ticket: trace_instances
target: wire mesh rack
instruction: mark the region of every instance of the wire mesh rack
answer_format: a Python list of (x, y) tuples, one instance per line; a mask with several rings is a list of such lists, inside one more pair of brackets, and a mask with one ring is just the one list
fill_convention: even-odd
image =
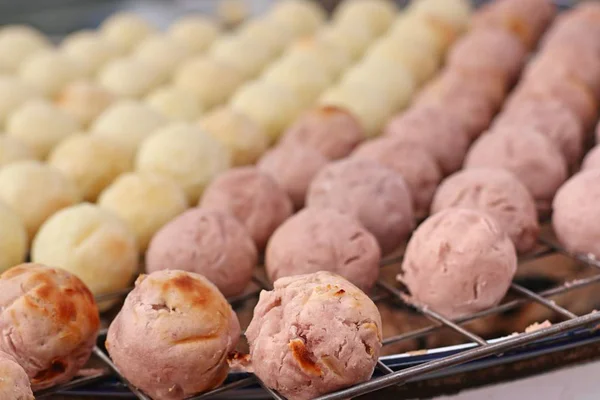
[[(535, 348), (548, 343), (543, 340), (568, 335), (567, 342), (572, 346), (600, 340), (600, 335), (596, 335), (596, 326), (600, 324), (600, 312), (594, 311), (588, 314), (580, 315), (554, 302), (551, 298), (579, 289), (600, 283), (600, 262), (590, 255), (570, 254), (553, 240), (544, 235), (539, 240), (539, 245), (536, 251), (521, 258), (520, 264), (542, 260), (546, 257), (561, 255), (577, 262), (594, 272), (586, 278), (571, 280), (549, 289), (536, 292), (516, 282), (512, 283), (510, 290), (515, 297), (497, 306), (459, 319), (451, 320), (428, 308), (411, 306), (417, 312), (428, 318), (432, 323), (427, 327), (384, 338), (383, 347), (407, 340), (426, 337), (443, 329), (450, 329), (464, 338), (467, 344), (449, 348), (405, 354), (404, 362), (398, 363), (398, 356), (383, 356), (378, 362), (374, 376), (370, 381), (319, 397), (318, 400), (332, 400), (353, 398), (396, 385), (402, 385), (415, 380), (428, 378), (449, 371), (453, 367), (481, 359), (491, 357), (500, 361), (510, 353), (515, 354), (525, 347)], [(463, 325), (469, 322), (509, 311), (528, 303), (536, 303), (553, 313), (560, 322), (533, 331), (488, 341)], [(150, 399), (146, 395), (131, 385), (119, 372), (106, 353), (102, 344), (106, 336), (106, 330), (102, 330), (93, 353), (107, 367), (100, 371), (84, 376), (62, 385), (36, 393), (36, 398), (42, 399), (97, 383), (111, 377), (117, 377), (137, 399)], [(265, 398), (284, 399), (281, 395), (263, 385), (255, 376), (248, 374), (232, 374), (223, 386), (191, 398), (195, 400), (214, 398), (231, 398), (235, 392), (235, 398)], [(403, 291), (396, 285), (381, 278), (377, 283), (377, 289), (372, 297), (375, 302), (403, 301)], [(259, 275), (255, 275), (254, 282), (258, 288), (237, 297), (228, 299), (233, 305), (257, 297), (261, 290), (268, 290), (272, 287)], [(381, 268), (394, 268), (402, 259), (401, 255), (381, 261)], [(124, 296), (128, 291), (122, 291), (99, 297), (98, 301)], [(417, 353), (426, 356), (418, 358)], [(257, 390), (260, 385), (263, 390)]]

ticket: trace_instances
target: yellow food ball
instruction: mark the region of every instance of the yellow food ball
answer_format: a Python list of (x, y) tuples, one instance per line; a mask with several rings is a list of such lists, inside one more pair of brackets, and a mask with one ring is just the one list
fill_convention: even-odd
[(0, 128), (4, 128), (4, 127), (9, 116), (24, 103), (30, 100), (41, 97), (40, 93), (33, 87), (14, 76), (0, 76)]
[(18, 215), (9, 207), (0, 201), (0, 272), (3, 272), (12, 267), (24, 263), (28, 248), (28, 239), (27, 232), (23, 223)]
[(374, 36), (368, 27), (363, 25), (349, 26), (351, 25), (330, 25), (325, 28), (320, 30), (316, 35), (317, 38), (326, 42), (339, 49), (342, 49), (350, 58), (355, 60), (361, 58), (365, 50), (369, 47), (370, 43), (374, 40)]
[(433, 49), (438, 57), (441, 57), (445, 51), (452, 42), (454, 37), (445, 33), (445, 31), (441, 31), (425, 19), (415, 14), (401, 14), (394, 22), (387, 34), (388, 37), (391, 37), (400, 42), (409, 43), (415, 43), (427, 48)]
[(294, 59), (299, 63), (305, 63), (309, 69), (314, 69), (318, 64), (332, 79), (336, 77), (353, 63), (352, 59), (345, 50), (332, 44), (319, 36), (312, 36), (314, 37), (305, 38), (298, 40), (291, 46), (287, 50), (282, 57), (282, 59)]
[(133, 168), (132, 161), (130, 154), (126, 149), (121, 148), (113, 142), (106, 138), (83, 134), (75, 134), (65, 139), (53, 150), (48, 159), (48, 164), (59, 170), (76, 184), (85, 201), (95, 202), (100, 193), (120, 175)]
[(457, 33), (464, 31), (468, 26), (472, 12), (471, 2), (468, 0), (420, 0), (411, 2), (407, 10), (408, 14), (413, 14), (433, 19), (435, 22), (443, 24)]
[(0, 135), (0, 167), (13, 163), (17, 161), (35, 159), (34, 153), (29, 146), (18, 139), (7, 135)]
[(169, 28), (168, 35), (174, 40), (182, 45), (186, 46), (190, 52), (198, 54), (204, 52), (221, 33), (221, 28), (219, 24), (211, 19), (203, 15), (187, 15), (174, 22)]
[(243, 74), (234, 67), (229, 65), (209, 58), (204, 56), (200, 56), (192, 59), (183, 64), (174, 77), (174, 84), (183, 89), (191, 91), (205, 108), (211, 108), (225, 103), (229, 98), (244, 81)]
[(156, 32), (157, 28), (141, 17), (132, 13), (126, 12), (122, 12), (113, 15), (105, 20), (100, 27), (100, 31), (102, 35), (114, 43), (118, 45), (126, 51), (130, 51), (148, 36)]
[(146, 103), (154, 109), (162, 114), (166, 117), (173, 120), (178, 120), (191, 122), (196, 120), (203, 112), (203, 108), (196, 96), (191, 91), (175, 86), (166, 86), (157, 89), (146, 97)]
[(72, 34), (66, 37), (61, 44), (61, 50), (73, 59), (79, 62), (84, 69), (87, 75), (91, 76), (96, 74), (106, 63), (123, 55), (122, 49), (112, 42), (93, 31), (81, 31)]
[(225, 146), (199, 128), (189, 125), (178, 123), (160, 129), (144, 141), (139, 150), (136, 159), (136, 170), (145, 173), (153, 173), (172, 178), (185, 192), (190, 204), (196, 204), (206, 186), (216, 175), (230, 167), (231, 163), (231, 155)]
[(20, 140), (31, 148), (38, 159), (45, 159), (51, 150), (61, 141), (68, 136), (79, 131), (81, 127), (75, 118), (45, 100), (33, 100), (24, 104), (11, 115), (6, 126), (7, 134)]
[(134, 57), (160, 70), (162, 74), (171, 75), (178, 66), (192, 55), (191, 51), (184, 45), (179, 43), (170, 37), (163, 35), (152, 35), (143, 40), (135, 50), (133, 54)]
[(55, 102), (56, 106), (76, 119), (83, 126), (88, 126), (92, 122), (106, 109), (116, 100), (116, 96), (106, 89), (98, 84), (90, 81), (77, 81), (69, 84), (58, 94)]
[(27, 58), (22, 65), (19, 71), (19, 76), (25, 83), (29, 84), (38, 90), (44, 95), (48, 97), (53, 97), (69, 83), (85, 77), (85, 70), (78, 61), (63, 53), (56, 50), (43, 50)]
[(334, 13), (334, 22), (339, 25), (358, 26), (366, 26), (372, 31), (374, 36), (380, 35), (386, 31), (392, 23), (398, 11), (394, 1), (388, 0), (346, 0), (340, 4)]
[[(138, 251), (135, 236), (125, 222), (109, 211), (87, 202), (60, 210), (44, 223), (34, 240), (31, 253), (33, 262), (57, 266), (71, 273), (81, 279), (95, 296), (114, 292), (128, 287), (138, 273)], [(99, 303), (100, 311), (105, 310), (113, 304), (113, 301)]]
[(231, 34), (220, 38), (214, 42), (208, 52), (208, 56), (220, 62), (230, 65), (243, 74), (246, 79), (250, 79), (257, 76), (263, 69), (273, 58), (273, 54), (261, 43), (254, 42), (248, 38), (235, 34)]
[(306, 0), (284, 0), (276, 3), (271, 10), (267, 18), (272, 19), (291, 29), (294, 33), (296, 37), (307, 35), (316, 31), (319, 27), (325, 23), (326, 17), (325, 11), (317, 2)]
[(261, 80), (248, 83), (239, 89), (231, 100), (230, 104), (232, 108), (246, 115), (259, 125), (269, 138), (271, 142), (275, 142), (283, 132), (293, 121), (302, 110), (302, 105), (300, 101), (291, 90), (271, 82)]
[(17, 213), (25, 225), (30, 240), (34, 237), (40, 226), (52, 215), (59, 210), (77, 203), (81, 200), (80, 194), (74, 184), (59, 171), (52, 167), (36, 161), (27, 160), (13, 163), (0, 169), (0, 199)]
[(254, 164), (268, 148), (269, 140), (257, 124), (243, 114), (229, 107), (222, 107), (212, 111), (200, 119), (200, 126), (203, 130), (216, 139), (229, 149), (232, 156), (232, 166), (240, 166)]
[(11, 73), (16, 73), (19, 69), (22, 63), (31, 55), (43, 49), (50, 48), (51, 43), (42, 33), (31, 27), (22, 25), (13, 25), (3, 27), (0, 31), (0, 71)]
[(186, 195), (182, 188), (175, 182), (167, 177), (153, 174), (137, 173), (128, 173), (121, 176), (103, 191), (98, 201), (98, 205), (113, 212), (126, 222), (136, 235), (140, 251), (145, 252), (151, 239), (156, 232), (172, 219), (183, 212), (189, 207)]
[(165, 125), (168, 121), (164, 116), (147, 105), (142, 103), (130, 100), (119, 100), (103, 112), (94, 122), (91, 127), (92, 134), (107, 138), (128, 151), (132, 157), (142, 142), (160, 127)]
[(245, 23), (237, 30), (238, 34), (250, 43), (260, 44), (262, 46), (268, 49), (270, 54), (274, 56), (280, 53), (293, 39), (293, 32), (287, 27), (276, 21), (265, 18), (251, 20)]
[(166, 80), (167, 76), (159, 67), (135, 58), (120, 58), (110, 62), (99, 72), (98, 81), (102, 86), (116, 95), (121, 97), (136, 98), (140, 98), (146, 95), (155, 88), (163, 84)]

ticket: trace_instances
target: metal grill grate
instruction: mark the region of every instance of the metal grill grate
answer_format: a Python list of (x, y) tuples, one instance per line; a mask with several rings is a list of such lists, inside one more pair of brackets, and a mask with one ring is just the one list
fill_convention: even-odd
[[(412, 367), (394, 371), (380, 360), (376, 367), (382, 375), (367, 382), (317, 398), (320, 400), (340, 400), (366, 394), (393, 385), (400, 385), (419, 377), (482, 358), (498, 354), (534, 343), (538, 340), (581, 328), (590, 327), (600, 323), (600, 312), (579, 316), (571, 311), (556, 304), (550, 298), (600, 282), (600, 261), (588, 256), (570, 254), (553, 241), (541, 237), (539, 250), (522, 258), (519, 263), (529, 262), (556, 254), (561, 254), (571, 258), (598, 272), (586, 278), (566, 282), (556, 287), (536, 293), (516, 283), (511, 284), (511, 289), (518, 297), (487, 310), (462, 318), (451, 320), (427, 308), (419, 307), (415, 309), (433, 322), (431, 326), (402, 334), (388, 337), (383, 340), (384, 346), (407, 340), (425, 337), (443, 328), (450, 329), (463, 336), (472, 346), (452, 355), (436, 359)], [(565, 321), (537, 331), (512, 336), (489, 343), (478, 335), (461, 326), (466, 323), (484, 317), (505, 312), (531, 302), (538, 303), (554, 313)], [(43, 399), (55, 394), (94, 383), (115, 373), (138, 399), (150, 399), (146, 395), (132, 386), (118, 371), (107, 355), (100, 347), (96, 346), (93, 353), (113, 372), (106, 371), (92, 376), (79, 378), (68, 383), (37, 393), (36, 398)], [(190, 398), (196, 400), (212, 398), (227, 392), (257, 384), (261, 384), (272, 399), (285, 399), (273, 390), (266, 388), (254, 375), (221, 386), (209, 392)], [(373, 299), (402, 301), (402, 292), (390, 283), (380, 280), (377, 286), (385, 293)], [(270, 285), (256, 275), (253, 280), (261, 289), (228, 300), (237, 302), (257, 296), (262, 289), (271, 289)], [(382, 261), (382, 268), (401, 262), (402, 256)], [(127, 291), (121, 291), (101, 298), (124, 296)], [(100, 333), (100, 340), (104, 340), (106, 334), (106, 329)]]

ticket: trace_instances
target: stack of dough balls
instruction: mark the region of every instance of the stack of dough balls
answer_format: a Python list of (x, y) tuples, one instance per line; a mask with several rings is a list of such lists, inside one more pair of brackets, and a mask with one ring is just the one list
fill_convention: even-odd
[(124, 50), (119, 46), (96, 32), (89, 30), (85, 30), (70, 34), (61, 42), (60, 47), (61, 51), (79, 63), (87, 76), (92, 76), (98, 73), (106, 64), (114, 59), (124, 55)]
[(0, 128), (5, 129), (7, 120), (12, 113), (25, 103), (41, 96), (40, 92), (16, 76), (4, 75), (6, 76), (0, 76)]
[(71, 83), (63, 88), (59, 93), (56, 100), (57, 107), (74, 117), (83, 127), (87, 127), (107, 109), (116, 99), (115, 95), (95, 82), (83, 80)]
[(0, 135), (0, 167), (19, 161), (36, 159), (32, 149), (22, 141), (11, 136), (5, 135)]
[[(31, 257), (34, 262), (50, 265), (56, 265), (80, 278), (96, 296), (118, 291), (129, 286), (138, 271), (138, 249), (135, 236), (125, 222), (111, 212), (92, 204), (84, 203), (60, 210), (46, 221), (36, 236), (32, 244)], [(100, 303), (100, 309), (105, 310), (115, 303), (109, 302)]]
[(0, 72), (10, 74), (17, 73), (19, 69), (26, 59), (35, 53), (51, 47), (51, 43), (43, 34), (32, 27), (21, 25), (4, 25), (0, 31)]
[(26, 228), (29, 240), (33, 239), (39, 228), (45, 221), (60, 209), (71, 206), (81, 201), (81, 196), (75, 185), (56, 168), (34, 161), (27, 160), (13, 163), (0, 169), (0, 200), (10, 207), (20, 217)]
[(26, 228), (18, 215), (0, 200), (0, 273), (25, 261), (28, 249), (28, 236)]

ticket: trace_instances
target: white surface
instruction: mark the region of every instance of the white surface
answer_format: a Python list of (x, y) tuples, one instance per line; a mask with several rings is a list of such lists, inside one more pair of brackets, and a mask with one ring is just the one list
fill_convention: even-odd
[(580, 366), (568, 368), (545, 374), (521, 380), (463, 392), (457, 395), (437, 398), (436, 400), (530, 400), (600, 400), (600, 361)]

